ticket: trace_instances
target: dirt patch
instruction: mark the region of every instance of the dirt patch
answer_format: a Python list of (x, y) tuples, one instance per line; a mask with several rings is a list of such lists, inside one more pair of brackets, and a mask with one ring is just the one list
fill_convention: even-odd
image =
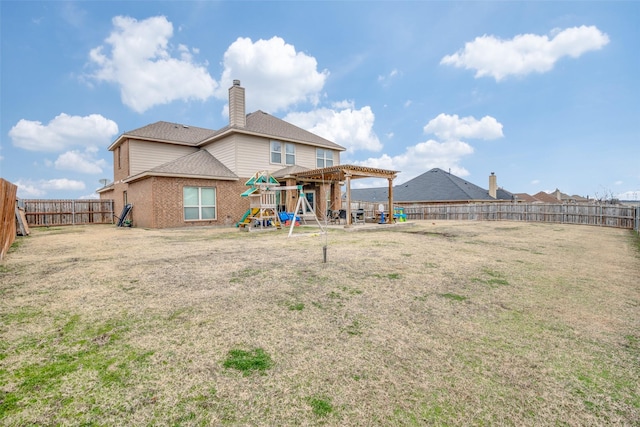
[[(416, 222), (414, 226), (366, 233), (334, 230), (323, 236), (313, 228), (297, 227), (295, 238), (287, 238), (286, 232), (249, 233), (231, 229), (145, 230), (100, 226), (36, 229), (7, 255), (0, 270), (0, 417), (6, 425), (45, 424), (210, 425), (458, 425), (481, 424), (540, 425), (636, 424), (640, 422), (639, 360), (640, 348), (640, 290), (637, 285), (640, 256), (627, 231), (596, 227), (494, 222)], [(224, 367), (231, 353), (265, 355), (269, 369), (245, 372)]]

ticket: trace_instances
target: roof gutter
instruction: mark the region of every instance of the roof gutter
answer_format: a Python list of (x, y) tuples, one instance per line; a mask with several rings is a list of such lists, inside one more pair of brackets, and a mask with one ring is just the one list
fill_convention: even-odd
[(121, 181), (128, 184), (139, 180), (151, 177), (163, 177), (182, 178), (203, 179), (216, 180), (233, 181), (237, 181), (240, 179), (236, 177), (201, 175), (182, 174), (176, 173), (167, 173), (147, 171), (137, 175), (132, 176)]

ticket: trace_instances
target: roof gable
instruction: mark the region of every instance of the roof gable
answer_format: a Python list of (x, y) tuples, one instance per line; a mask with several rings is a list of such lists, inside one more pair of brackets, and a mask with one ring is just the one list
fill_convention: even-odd
[(238, 177), (228, 168), (206, 150), (200, 150), (177, 159), (154, 168), (149, 171), (150, 174), (155, 174), (177, 176), (201, 176), (204, 178), (216, 178), (237, 179)]
[(269, 138), (278, 139), (316, 146), (345, 152), (345, 148), (335, 143), (262, 111), (259, 110), (246, 116), (246, 127), (230, 126), (228, 125), (218, 130), (209, 129), (162, 121), (156, 122), (124, 133), (108, 148), (112, 150), (126, 137), (138, 138), (160, 142), (197, 146), (202, 146), (207, 144), (212, 140), (231, 132), (246, 132), (260, 135)]
[(124, 136), (155, 140), (157, 141), (178, 143), (190, 145), (196, 145), (201, 141), (213, 135), (216, 131), (209, 129), (190, 126), (162, 121), (159, 121), (131, 131), (123, 133)]
[(234, 126), (226, 126), (219, 130), (202, 142), (205, 144), (214, 139), (230, 132), (245, 132), (255, 134), (269, 138), (295, 142), (305, 144), (341, 151), (345, 151), (345, 148), (333, 142), (328, 140), (260, 110), (246, 115), (246, 126), (242, 127)]

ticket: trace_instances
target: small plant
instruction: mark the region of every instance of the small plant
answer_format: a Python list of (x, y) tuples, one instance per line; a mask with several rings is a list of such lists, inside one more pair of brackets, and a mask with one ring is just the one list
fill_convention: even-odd
[(344, 328), (345, 331), (350, 335), (361, 335), (362, 333), (362, 327), (359, 321), (360, 320), (355, 319), (352, 323)]
[(249, 351), (238, 349), (234, 349), (229, 351), (227, 359), (223, 363), (224, 368), (231, 368), (241, 371), (244, 375), (248, 375), (253, 371), (264, 371), (270, 368), (273, 363), (270, 356), (261, 348), (257, 348)]
[(463, 301), (467, 299), (467, 297), (456, 294), (450, 293), (446, 293), (444, 294), (440, 294), (441, 297), (449, 299), (456, 301)]
[(262, 271), (258, 269), (252, 268), (246, 268), (242, 270), (232, 273), (232, 277), (230, 281), (230, 283), (237, 283), (242, 282), (243, 279), (249, 278), (261, 274)]
[(300, 303), (290, 303), (288, 306), (289, 310), (296, 311), (300, 311), (304, 309), (304, 303), (298, 302)]
[(488, 279), (474, 278), (471, 280), (478, 283), (483, 283), (489, 285), (509, 285), (509, 282), (503, 278), (502, 274), (494, 270), (488, 268), (484, 268), (483, 273), (490, 277)]
[(386, 277), (386, 278), (394, 280), (394, 279), (398, 279), (401, 277), (400, 273), (390, 273), (386, 275), (375, 274), (374, 276), (380, 278)]
[(343, 286), (339, 288), (346, 293), (353, 295), (358, 295), (363, 293), (363, 291), (359, 289), (346, 286)]
[(320, 417), (324, 417), (328, 415), (333, 411), (333, 407), (329, 398), (323, 397), (308, 397), (308, 402), (311, 407), (314, 414)]

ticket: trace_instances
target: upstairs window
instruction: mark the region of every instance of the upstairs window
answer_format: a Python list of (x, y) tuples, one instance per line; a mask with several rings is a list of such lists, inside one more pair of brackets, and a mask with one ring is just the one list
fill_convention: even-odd
[(284, 164), (289, 165), (295, 165), (296, 158), (295, 157), (295, 145), (291, 143), (285, 143), (278, 141), (274, 141), (272, 140), (270, 144), (270, 162), (274, 164), (283, 164), (283, 150), (284, 152)]
[(184, 217), (185, 221), (206, 220), (216, 220), (216, 190), (212, 187), (183, 187), (183, 197)]
[(286, 165), (295, 165), (295, 145), (293, 144), (288, 143), (286, 144), (285, 145), (285, 159)]
[(278, 141), (271, 141), (270, 146), (270, 154), (271, 152), (270, 158), (271, 163), (281, 164), (282, 162), (282, 143)]
[(333, 166), (333, 152), (330, 150), (317, 148), (316, 151), (317, 167), (320, 168)]

